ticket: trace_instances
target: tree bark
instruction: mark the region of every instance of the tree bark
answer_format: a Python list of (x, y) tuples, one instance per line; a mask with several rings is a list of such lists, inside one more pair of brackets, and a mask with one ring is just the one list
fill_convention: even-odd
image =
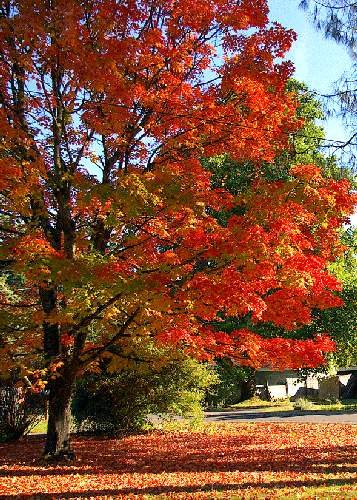
[(70, 445), (70, 429), (71, 407), (71, 399), (74, 382), (74, 377), (68, 374), (64, 374), (63, 376), (59, 376), (49, 384), (48, 420), (48, 425), (45, 448), (44, 454), (47, 459), (60, 460), (62, 459), (69, 460), (75, 459), (75, 455)]
[[(52, 357), (60, 355), (60, 339), (59, 324), (52, 324), (44, 321), (43, 325), (44, 339), (44, 350), (46, 357)], [(57, 304), (57, 294), (56, 287), (44, 283), (39, 289), (39, 294), (43, 310), (46, 314), (50, 314), (52, 312), (56, 310)]]
[[(45, 458), (53, 460), (58, 460), (65, 459), (69, 460), (74, 458), (74, 454), (70, 447), (70, 435), (71, 397), (75, 378), (70, 368), (66, 363), (62, 370), (60, 369), (55, 373), (56, 378), (50, 379), (47, 387), (49, 391), (48, 402), (48, 425), (46, 441), (44, 453)], [(60, 360), (65, 354), (61, 348), (60, 339), (60, 330), (58, 324), (52, 324), (44, 321), (43, 325), (44, 337), (44, 352), (49, 361), (56, 358)], [(48, 314), (57, 309), (57, 295), (55, 286), (47, 286), (40, 287), (40, 298), (44, 312)]]

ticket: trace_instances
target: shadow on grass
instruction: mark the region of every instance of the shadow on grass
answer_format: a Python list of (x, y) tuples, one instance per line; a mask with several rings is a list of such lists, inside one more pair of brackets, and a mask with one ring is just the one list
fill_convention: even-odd
[(357, 458), (356, 447), (352, 445), (336, 446), (322, 446), (317, 443), (313, 446), (296, 447), (292, 442), (289, 447), (271, 449), (271, 436), (241, 435), (209, 435), (207, 438), (201, 434), (193, 434), (189, 437), (184, 433), (173, 434), (168, 438), (163, 435), (161, 447), (157, 447), (157, 433), (143, 436), (142, 440), (129, 437), (120, 440), (116, 439), (87, 437), (74, 438), (72, 442), (76, 451), (78, 460), (74, 463), (52, 464), (44, 464), (40, 458), (44, 439), (37, 436), (31, 436), (22, 442), (0, 446), (0, 476), (5, 477), (10, 475), (6, 468), (1, 470), (2, 465), (13, 467), (16, 477), (37, 475), (42, 476), (56, 476), (77, 473), (87, 475), (104, 473), (109, 474), (178, 472), (230, 472), (234, 471), (245, 472), (257, 471), (280, 472), (335, 473), (357, 473)]

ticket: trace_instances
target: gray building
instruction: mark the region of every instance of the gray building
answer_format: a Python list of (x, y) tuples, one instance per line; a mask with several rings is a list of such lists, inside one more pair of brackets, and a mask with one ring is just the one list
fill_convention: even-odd
[(296, 399), (302, 397), (314, 397), (323, 399), (329, 397), (346, 398), (357, 398), (357, 366), (338, 369), (336, 377), (328, 377), (324, 374), (313, 374), (309, 376), (302, 376), (298, 370), (291, 370), (279, 371), (267, 369), (261, 369), (256, 371), (256, 393), (263, 399), (280, 399), (287, 398)]

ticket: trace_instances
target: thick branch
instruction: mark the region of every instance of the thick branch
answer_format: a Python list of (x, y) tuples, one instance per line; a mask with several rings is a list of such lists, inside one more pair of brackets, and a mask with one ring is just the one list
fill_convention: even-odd
[(122, 325), (116, 334), (103, 346), (95, 350), (90, 352), (90, 355), (86, 359), (82, 361), (81, 366), (83, 366), (98, 358), (101, 354), (108, 350), (109, 347), (115, 344), (115, 342), (124, 336), (125, 332), (130, 325), (133, 321), (140, 309), (139, 305), (128, 317), (126, 321)]

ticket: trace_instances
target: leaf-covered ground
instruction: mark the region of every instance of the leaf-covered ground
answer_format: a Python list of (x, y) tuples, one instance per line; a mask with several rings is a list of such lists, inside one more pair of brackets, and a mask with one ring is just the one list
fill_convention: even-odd
[(59, 465), (44, 465), (39, 457), (43, 443), (43, 437), (31, 436), (20, 443), (0, 446), (0, 498), (104, 498), (108, 499), (153, 498), (205, 499), (224, 498), (275, 498), (283, 496), (289, 498), (357, 498), (357, 426), (346, 424), (315, 424), (244, 423), (236, 425), (222, 424), (213, 427), (208, 425), (204, 432), (154, 432), (143, 435), (133, 435), (118, 439), (79, 437), (72, 440), (78, 457), (76, 463)]

